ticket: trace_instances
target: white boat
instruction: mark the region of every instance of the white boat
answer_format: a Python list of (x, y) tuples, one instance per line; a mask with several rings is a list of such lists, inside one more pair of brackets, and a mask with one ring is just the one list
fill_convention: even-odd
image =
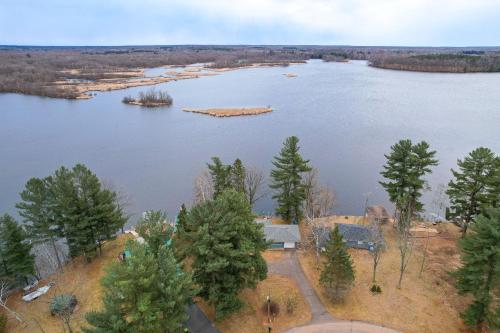
[(22, 297), (23, 301), (28, 302), (32, 301), (32, 300), (36, 299), (42, 295), (46, 293), (47, 293), (50, 288), (50, 285), (46, 285), (46, 286), (39, 288), (37, 290)]

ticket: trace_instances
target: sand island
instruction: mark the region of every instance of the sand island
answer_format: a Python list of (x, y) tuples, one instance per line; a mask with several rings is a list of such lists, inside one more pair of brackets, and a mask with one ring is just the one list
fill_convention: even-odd
[(252, 107), (246, 108), (208, 108), (204, 109), (184, 108), (183, 111), (188, 112), (199, 113), (208, 115), (216, 117), (224, 117), (241, 116), (256, 115), (271, 112), (274, 110), (269, 107)]

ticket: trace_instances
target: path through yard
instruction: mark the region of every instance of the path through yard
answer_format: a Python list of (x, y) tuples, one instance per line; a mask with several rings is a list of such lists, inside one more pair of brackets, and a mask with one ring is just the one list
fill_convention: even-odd
[(325, 308), (307, 279), (302, 270), (302, 268), (294, 251), (288, 251), (283, 253), (283, 257), (280, 259), (272, 261), (268, 263), (268, 272), (272, 274), (278, 274), (287, 276), (295, 280), (297, 283), (301, 292), (307, 300), (310, 305), (311, 309), (312, 318), (310, 323), (320, 323), (336, 321)]
[(295, 251), (286, 251), (281, 258), (268, 262), (268, 272), (272, 274), (278, 274), (288, 276), (296, 281), (301, 292), (307, 300), (311, 308), (312, 318), (310, 322), (306, 325), (290, 329), (285, 333), (342, 333), (346, 332), (353, 333), (397, 333), (398, 331), (372, 324), (354, 321), (339, 320), (331, 316), (324, 306), (309, 282), (303, 271), (298, 259)]

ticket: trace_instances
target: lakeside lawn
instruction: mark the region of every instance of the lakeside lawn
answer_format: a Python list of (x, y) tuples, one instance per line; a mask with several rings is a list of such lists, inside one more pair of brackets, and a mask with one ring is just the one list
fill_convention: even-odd
[(9, 297), (8, 305), (25, 320), (25, 324), (21, 324), (9, 316), (7, 331), (13, 333), (64, 332), (61, 319), (55, 316), (51, 316), (49, 309), (49, 302), (54, 295), (70, 293), (76, 296), (78, 303), (72, 316), (71, 325), (75, 332), (81, 332), (80, 327), (86, 324), (85, 313), (94, 310), (100, 309), (101, 303), (102, 288), (99, 281), (105, 274), (106, 267), (113, 262), (117, 261), (118, 254), (123, 251), (125, 244), (131, 237), (127, 234), (119, 235), (116, 240), (108, 241), (103, 244), (103, 256), (97, 256), (92, 262), (88, 263), (81, 257), (75, 259), (64, 267), (64, 274), (54, 274), (47, 278), (40, 281), (39, 286), (43, 286), (52, 280), (56, 283), (46, 294), (31, 302), (27, 303), (21, 299), (23, 293), (17, 292)]
[[(319, 282), (320, 271), (317, 267), (314, 253), (307, 251), (300, 253), (299, 260), (309, 280), (327, 309), (335, 317), (341, 319), (367, 321), (410, 333), (433, 332), (438, 333), (445, 332), (469, 332), (458, 315), (466, 306), (466, 299), (458, 295), (453, 280), (448, 273), (454, 270), (459, 266), (460, 260), (456, 242), (460, 235), (459, 229), (451, 224), (442, 224), (435, 227), (439, 232), (438, 236), (430, 238), (427, 251), (428, 255), (423, 275), (419, 277), (420, 267), (426, 238), (418, 238), (403, 281), (403, 285), (401, 290), (396, 289), (399, 272), (400, 256), (397, 244), (397, 236), (392, 224), (387, 224), (383, 228), (387, 249), (383, 254), (377, 270), (377, 283), (382, 287), (382, 294), (373, 296), (369, 289), (371, 285), (373, 261), (369, 252), (365, 250), (355, 249), (348, 250), (354, 262), (356, 277), (354, 286), (343, 302), (338, 304), (332, 303), (325, 293)], [(304, 238), (305, 228), (301, 228)]]
[[(264, 281), (260, 282), (255, 290), (247, 289), (240, 293), (240, 298), (244, 303), (244, 307), (227, 318), (219, 322), (215, 322), (217, 328), (223, 333), (267, 333), (267, 315), (264, 314), (261, 309), (266, 300), (267, 295), (270, 294), (272, 299), (278, 303), (281, 311), (272, 324), (273, 332), (282, 332), (293, 327), (303, 325), (310, 321), (311, 317), (311, 313), (309, 305), (301, 294), (295, 281), (285, 276), (273, 274), (270, 274)], [(297, 304), (293, 314), (288, 314), (286, 310), (286, 299), (290, 296), (294, 296), (297, 301)], [(215, 316), (213, 307), (209, 306), (204, 302), (200, 301), (198, 304), (205, 314), (213, 321)]]

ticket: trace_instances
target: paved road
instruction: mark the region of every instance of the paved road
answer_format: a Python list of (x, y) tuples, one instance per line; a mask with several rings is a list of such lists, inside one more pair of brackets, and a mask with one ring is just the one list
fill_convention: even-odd
[(189, 319), (186, 324), (190, 331), (190, 333), (221, 333), (206, 316), (196, 304), (194, 304), (189, 307), (187, 311), (189, 316)]
[(338, 322), (327, 323), (313, 324), (305, 326), (297, 327), (290, 330), (286, 331), (286, 333), (397, 333), (399, 332), (388, 328), (378, 326), (366, 323), (353, 321), (336, 321)]
[(306, 277), (299, 262), (295, 251), (288, 251), (284, 253), (283, 259), (274, 261), (268, 263), (268, 273), (284, 275), (294, 279), (297, 283), (301, 292), (309, 303), (311, 308), (312, 318), (310, 322), (306, 325), (290, 329), (284, 333), (398, 333), (398, 331), (372, 324), (355, 321), (348, 321), (336, 319), (330, 315), (322, 303)]

